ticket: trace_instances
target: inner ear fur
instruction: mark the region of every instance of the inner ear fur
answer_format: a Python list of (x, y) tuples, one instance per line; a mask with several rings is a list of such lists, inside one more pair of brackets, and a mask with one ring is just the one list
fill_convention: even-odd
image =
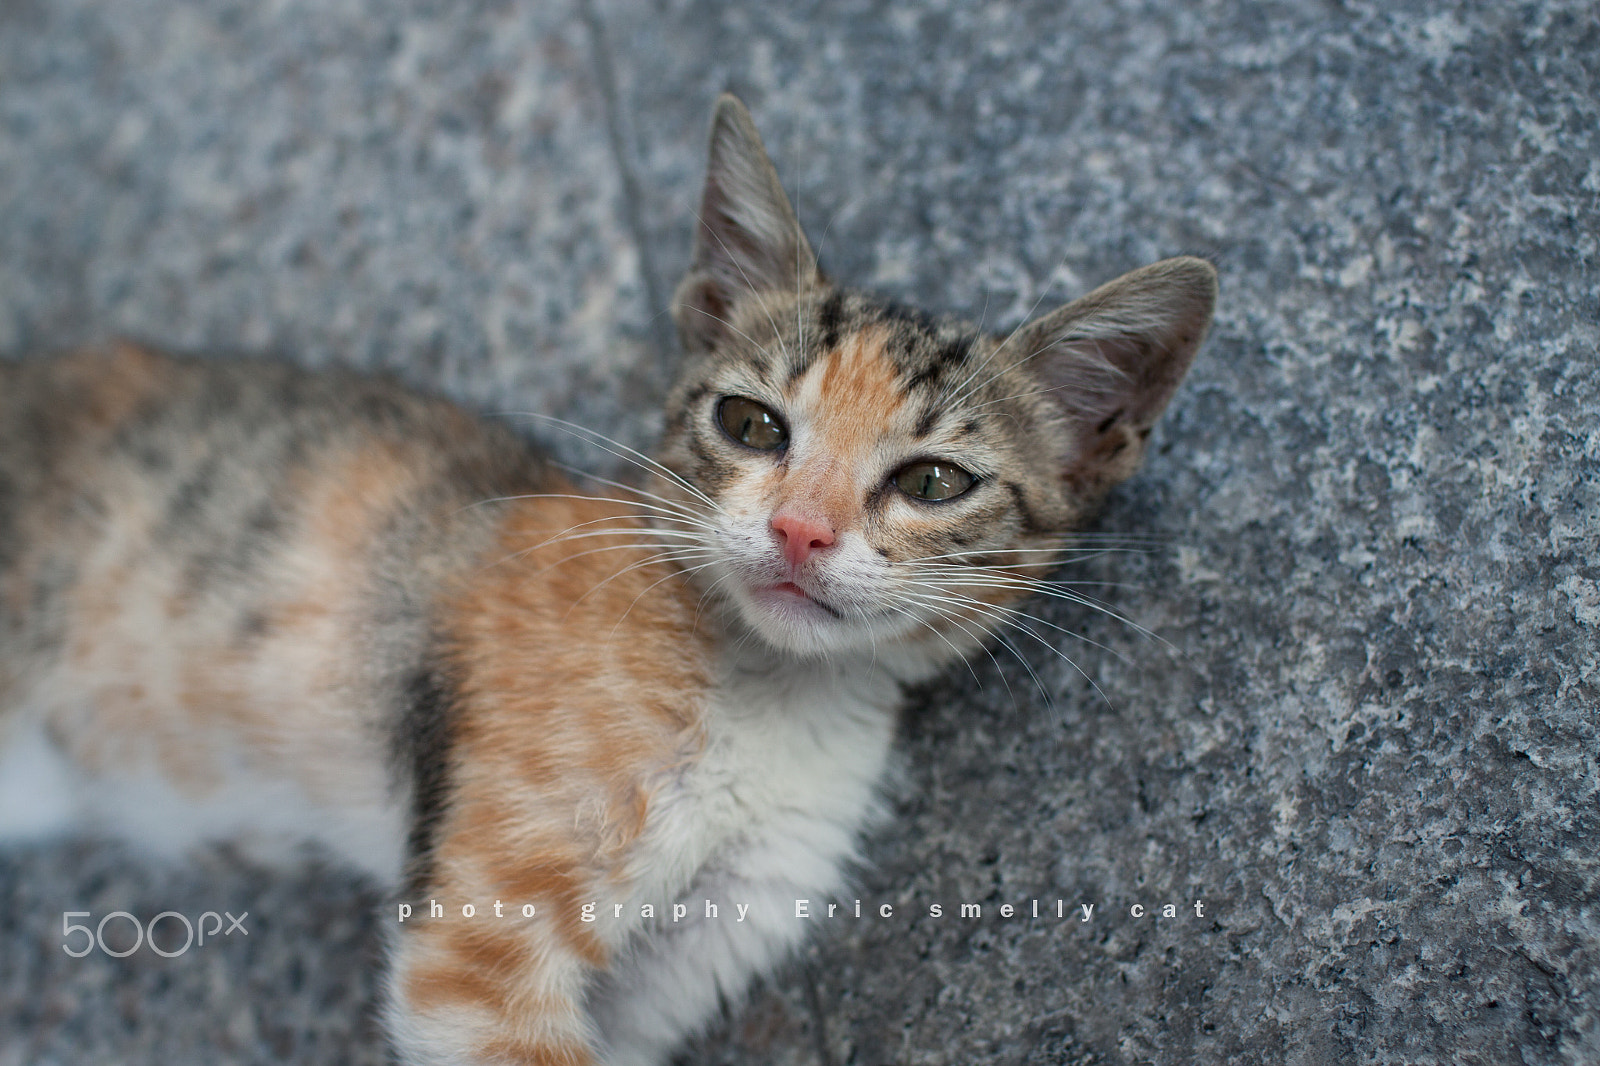
[(1133, 474), (1139, 464), (1151, 429), (1181, 382), (1209, 328), (1217, 292), (1217, 273), (1207, 261), (1193, 257), (1177, 257), (1140, 268), (1023, 327), (1012, 341), (1018, 364), (1033, 376), (1070, 426), (1071, 445), (1062, 459), (1062, 478), (1069, 486), (1087, 493), (1097, 493)]
[(819, 282), (815, 258), (747, 109), (734, 95), (724, 93), (715, 104), (710, 131), (707, 172), (696, 225), (691, 268), (675, 294), (673, 314), (686, 349), (692, 352), (709, 350), (726, 339), (731, 331), (728, 322), (733, 306), (744, 296), (769, 292), (798, 292)]

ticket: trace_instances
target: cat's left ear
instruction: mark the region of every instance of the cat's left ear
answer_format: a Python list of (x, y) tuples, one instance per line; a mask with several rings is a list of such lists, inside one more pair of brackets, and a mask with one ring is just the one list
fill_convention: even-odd
[(1068, 305), (1023, 327), (1010, 342), (1020, 365), (1034, 377), (1068, 420), (1074, 437), (1062, 467), (1063, 481), (1072, 489), (1092, 496), (1131, 475), (1139, 465), (1150, 430), (1181, 382), (1210, 325), (1217, 292), (1217, 275), (1210, 263), (1192, 256), (1165, 260), (1126, 274)]
[(673, 310), (686, 350), (710, 350), (730, 334), (729, 312), (743, 296), (768, 292), (798, 292), (820, 283), (816, 261), (748, 111), (735, 96), (723, 93), (714, 108), (710, 138), (708, 167), (696, 226), (691, 269), (677, 290)]

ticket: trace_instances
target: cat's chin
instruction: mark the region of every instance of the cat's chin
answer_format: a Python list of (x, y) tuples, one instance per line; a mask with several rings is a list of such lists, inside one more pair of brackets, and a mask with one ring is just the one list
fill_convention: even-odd
[(814, 597), (793, 582), (784, 582), (773, 586), (749, 590), (748, 596), (754, 606), (767, 614), (788, 624), (800, 625), (825, 622), (829, 620), (840, 620), (839, 612), (824, 602)]
[(737, 597), (739, 613), (744, 621), (766, 643), (778, 650), (804, 655), (828, 654), (853, 648), (860, 638), (851, 639), (855, 626), (841, 618), (838, 612), (792, 583), (784, 583), (773, 586), (745, 588)]
[(907, 628), (898, 616), (869, 619), (848, 615), (789, 582), (773, 586), (743, 587), (733, 597), (739, 618), (766, 646), (788, 658), (872, 661), (908, 681), (921, 678), (943, 666), (953, 645), (941, 640), (931, 644), (908, 638)]
[(870, 648), (877, 636), (867, 623), (847, 617), (824, 601), (811, 595), (793, 583), (786, 582), (770, 586), (744, 586), (733, 595), (736, 611), (745, 626), (774, 650), (804, 657), (835, 655)]

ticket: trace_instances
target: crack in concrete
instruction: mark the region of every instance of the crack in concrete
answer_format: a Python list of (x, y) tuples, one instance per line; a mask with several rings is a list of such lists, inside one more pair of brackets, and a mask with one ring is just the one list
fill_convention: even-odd
[(820, 1066), (837, 1066), (828, 1043), (826, 1018), (813, 967), (808, 964), (800, 968), (801, 975), (807, 1007), (812, 1017), (812, 1032)]
[(603, 22), (593, 0), (576, 0), (577, 10), (588, 32), (592, 65), (606, 115), (607, 138), (621, 180), (623, 221), (638, 249), (639, 265), (649, 305), (648, 331), (657, 349), (653, 365), (659, 386), (664, 386), (671, 377), (675, 336), (668, 326), (665, 287), (660, 278), (641, 212), (642, 189), (631, 147), (636, 144), (624, 110)]

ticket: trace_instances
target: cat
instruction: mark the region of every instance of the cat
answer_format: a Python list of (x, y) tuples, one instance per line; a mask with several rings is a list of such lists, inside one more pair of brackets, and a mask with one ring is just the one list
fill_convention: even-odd
[(1210, 325), (1217, 280), (1209, 263), (1185, 256), (1134, 271), (1001, 337), (836, 285), (821, 273), (747, 110), (730, 95), (717, 101), (690, 270), (673, 297), (683, 356), (656, 456), (635, 456), (637, 484), (574, 481), (508, 429), (386, 380), (263, 362), (175, 358), (127, 344), (0, 364), (0, 714), (9, 784), (0, 811), (10, 837), (87, 825), (173, 857), (204, 841), (310, 841), (395, 890), (385, 983), (385, 1027), (403, 1063), (658, 1063), (802, 938), (793, 902), (838, 894), (862, 833), (884, 815), (879, 794), (903, 688), (980, 649), (1047, 573), (1108, 488), (1129, 476)]

